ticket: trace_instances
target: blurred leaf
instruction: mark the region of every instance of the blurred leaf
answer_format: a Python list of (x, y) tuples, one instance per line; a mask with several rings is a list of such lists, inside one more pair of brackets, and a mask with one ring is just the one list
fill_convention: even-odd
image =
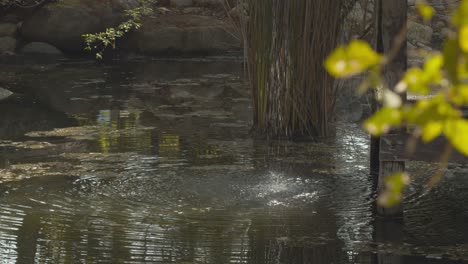
[(402, 193), (404, 188), (409, 184), (410, 180), (409, 175), (403, 172), (400, 172), (385, 178), (385, 187), (384, 192), (380, 195), (378, 199), (378, 203), (382, 206), (387, 207), (393, 207), (401, 203), (403, 195)]
[(456, 40), (454, 39), (449, 39), (447, 40), (446, 40), (443, 47), (444, 65), (445, 68), (447, 72), (449, 78), (452, 83), (456, 83), (458, 79), (457, 67), (458, 61), (458, 44)]
[(385, 107), (394, 108), (399, 108), (402, 104), (402, 99), (400, 95), (388, 89), (385, 89), (383, 93), (383, 103)]
[(453, 19), (452, 21), (454, 25), (460, 26), (468, 24), (468, 1), (466, 0), (462, 0), (460, 3), (460, 4), (453, 17)]
[(468, 84), (463, 84), (453, 87), (452, 87), (451, 91), (452, 91), (450, 95), (452, 96), (451, 100), (455, 103), (459, 105), (468, 105)]
[(427, 60), (424, 66), (424, 71), (423, 78), (425, 82), (431, 82), (438, 83), (442, 79), (441, 70), (444, 64), (444, 58), (441, 54), (437, 54), (427, 59)]
[(468, 25), (464, 25), (460, 28), (459, 33), (459, 45), (464, 52), (468, 52)]
[(443, 130), (443, 122), (441, 121), (429, 121), (423, 126), (422, 133), (422, 140), (427, 143), (433, 140), (441, 134)]
[(468, 156), (468, 120), (462, 119), (451, 119), (446, 122), (444, 129), (444, 133), (454, 147), (463, 154)]
[(380, 63), (381, 56), (374, 51), (372, 49), (368, 43), (360, 40), (356, 40), (351, 42), (348, 46), (343, 46), (338, 48), (327, 58), (325, 62), (325, 66), (328, 72), (335, 77), (339, 78), (343, 78), (350, 77), (354, 75), (362, 73), (372, 67)]
[(392, 126), (399, 126), (402, 121), (402, 115), (400, 110), (395, 108), (383, 107), (366, 121), (364, 124), (365, 129), (371, 134), (376, 136), (380, 135), (389, 131)]
[(425, 95), (429, 94), (430, 90), (426, 83), (425, 83), (423, 79), (423, 75), (424, 73), (422, 69), (418, 68), (410, 68), (406, 73), (402, 81), (406, 84), (407, 88), (410, 92)]
[(425, 2), (420, 1), (417, 3), (417, 7), (420, 14), (423, 18), (425, 21), (429, 20), (433, 17), (434, 13), (434, 8), (431, 6), (425, 3)]

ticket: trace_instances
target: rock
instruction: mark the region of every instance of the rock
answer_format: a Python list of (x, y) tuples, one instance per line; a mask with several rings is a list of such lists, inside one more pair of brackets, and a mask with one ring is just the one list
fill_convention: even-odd
[(183, 7), (192, 6), (193, 4), (193, 0), (171, 0), (170, 2), (171, 6), (178, 7)]
[(0, 87), (0, 101), (7, 98), (12, 95), (14, 94), (10, 91)]
[(31, 42), (23, 47), (21, 50), (21, 53), (26, 54), (36, 54), (53, 55), (62, 56), (63, 54), (60, 50), (53, 46), (49, 44), (40, 42)]
[(12, 23), (1, 23), (0, 26), (0, 37), (9, 36), (13, 36), (16, 34), (17, 30), (17, 25)]
[(125, 19), (124, 10), (130, 9), (138, 6), (138, 0), (102, 0), (98, 1), (90, 0), (71, 0), (47, 5), (36, 12), (32, 16), (25, 20), (20, 31), (23, 38), (28, 41), (35, 42), (44, 42), (49, 43), (63, 51), (74, 52), (82, 52), (84, 48), (84, 43), (82, 34), (99, 32), (117, 25)]
[(441, 20), (437, 22), (436, 21), (435, 25), (438, 30), (439, 28), (439, 31), (442, 29), (446, 27), (445, 22)]
[(442, 38), (446, 38), (449, 37), (452, 32), (453, 31), (449, 28), (443, 28), (441, 31), (441, 36)]
[(186, 8), (181, 12), (184, 14), (195, 14), (197, 15), (202, 13), (203, 11), (203, 9), (199, 7), (188, 7), (190, 8)]
[(17, 41), (15, 38), (8, 36), (4, 37), (0, 37), (0, 54), (11, 54), (15, 52)]
[(161, 16), (150, 18), (143, 22), (143, 28), (128, 35), (122, 44), (122, 49), (147, 54), (156, 55), (169, 52), (176, 53), (212, 53), (223, 52), (241, 47), (240, 46), (240, 41), (234, 37), (229, 25), (222, 21), (212, 17), (206, 16), (189, 15), (173, 16)]
[(429, 26), (415, 22), (411, 21), (409, 22), (408, 23), (408, 40), (412, 43), (423, 43), (427, 45), (431, 44), (432, 40), (433, 33), (433, 29)]
[(245, 17), (247, 14), (247, 7), (244, 5), (238, 5), (234, 7), (228, 12), (229, 17), (235, 20), (235, 21), (239, 21), (243, 15)]
[(2, 22), (7, 23), (11, 23), (16, 24), (22, 21), (22, 18), (17, 14), (7, 13), (9, 14), (5, 14), (1, 19)]
[(200, 6), (224, 6), (226, 3), (226, 1), (224, 0), (194, 0), (194, 4)]

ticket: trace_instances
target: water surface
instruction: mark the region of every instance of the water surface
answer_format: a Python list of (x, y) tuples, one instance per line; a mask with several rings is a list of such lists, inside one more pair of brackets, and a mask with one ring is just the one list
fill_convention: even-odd
[(0, 83), (17, 94), (0, 103), (0, 263), (286, 263), (462, 263), (468, 261), (468, 205), (467, 169), (456, 167), (440, 186), (429, 192), (420, 186), (434, 172), (435, 166), (420, 162), (409, 162), (408, 167), (415, 177), (407, 196), (404, 219), (400, 222), (386, 221), (372, 216), (372, 180), (368, 175), (368, 136), (355, 124), (337, 123), (335, 136), (315, 142), (270, 142), (250, 136), (251, 112), (248, 88), (244, 82), (241, 62), (234, 58), (207, 58), (203, 59), (139, 60), (117, 61), (99, 64), (94, 62), (71, 60), (51, 62), (26, 61), (2, 62)]

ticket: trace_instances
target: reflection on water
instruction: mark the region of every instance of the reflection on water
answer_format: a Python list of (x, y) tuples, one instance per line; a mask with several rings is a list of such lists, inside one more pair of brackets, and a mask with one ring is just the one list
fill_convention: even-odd
[(381, 222), (372, 216), (372, 182), (367, 175), (368, 138), (357, 125), (338, 123), (335, 137), (319, 142), (267, 142), (250, 137), (249, 93), (241, 77), (241, 64), (235, 60), (219, 58), (215, 60), (145, 61), (129, 61), (117, 64), (95, 65), (91, 62), (69, 61), (39, 66), (32, 64), (12, 64), (0, 66), (14, 73), (9, 80), (20, 96), (0, 102), (0, 263), (260, 263), (461, 263), (468, 260), (468, 233), (464, 231), (468, 216), (467, 182), (460, 179), (465, 173), (461, 167), (443, 185), (429, 193), (419, 186), (434, 168), (429, 164), (413, 162), (407, 166), (416, 174), (421, 175), (409, 191), (404, 222)]

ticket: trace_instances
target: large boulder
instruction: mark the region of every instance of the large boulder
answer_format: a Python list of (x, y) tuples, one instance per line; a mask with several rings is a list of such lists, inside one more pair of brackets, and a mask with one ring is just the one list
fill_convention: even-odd
[(59, 56), (63, 55), (61, 51), (55, 47), (49, 44), (40, 42), (32, 42), (27, 44), (21, 48), (21, 53), (26, 54), (30, 54), (35, 55), (33, 54), (42, 55), (50, 55)]
[(0, 37), (0, 54), (10, 54), (14, 53), (17, 45), (17, 41), (15, 38), (8, 36), (4, 37)]
[(215, 53), (227, 51), (240, 48), (240, 42), (238, 38), (234, 37), (234, 29), (228, 24), (213, 17), (205, 16), (190, 15), (172, 16), (167, 16), (160, 16), (146, 19), (143, 23), (143, 27), (133, 32), (126, 37), (122, 43), (123, 49), (133, 51), (140, 53), (154, 55), (172, 53)]
[(193, 1), (191, 0), (170, 0), (170, 4), (173, 6), (178, 7), (184, 7), (191, 6), (193, 5)]
[(17, 29), (17, 25), (13, 23), (0, 23), (0, 37), (9, 36), (14, 36), (16, 33)]
[(37, 11), (34, 15), (24, 21), (21, 30), (21, 34), (24, 39), (28, 41), (39, 42), (45, 42), (57, 47), (62, 50), (70, 52), (81, 52), (84, 47), (83, 34), (98, 32), (117, 25), (125, 19), (124, 11), (138, 6), (138, 0), (65, 0), (57, 3), (50, 4)]
[(423, 24), (418, 23), (411, 20), (408, 24), (408, 41), (412, 43), (412, 44), (416, 44), (421, 43), (426, 45), (430, 45), (432, 41), (433, 33), (434, 32), (431, 26)]

